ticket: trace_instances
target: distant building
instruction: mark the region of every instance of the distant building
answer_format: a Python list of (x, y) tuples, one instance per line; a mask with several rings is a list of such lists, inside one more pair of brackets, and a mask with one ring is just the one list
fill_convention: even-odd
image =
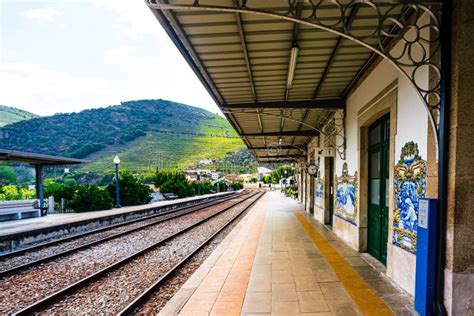
[(201, 161), (200, 159), (199, 164), (204, 165), (208, 165), (213, 164), (213, 160), (205, 159), (202, 160)]
[(256, 177), (258, 177), (254, 174), (240, 174), (238, 178), (242, 181), (246, 181), (246, 182), (250, 180), (251, 178)]

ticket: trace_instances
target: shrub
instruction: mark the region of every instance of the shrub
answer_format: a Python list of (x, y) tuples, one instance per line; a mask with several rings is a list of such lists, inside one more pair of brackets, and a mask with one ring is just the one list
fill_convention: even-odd
[(215, 187), (208, 181), (193, 181), (192, 184), (194, 191), (197, 194), (208, 194), (212, 192), (210, 191), (215, 191)]
[(227, 185), (224, 181), (220, 181), (216, 183), (215, 186), (218, 192), (225, 192), (227, 189)]
[(69, 201), (73, 199), (74, 194), (77, 189), (78, 188), (76, 184), (51, 183), (50, 184), (46, 184), (44, 190), (44, 196), (46, 197), (53, 196), (55, 201), (58, 202), (63, 198)]
[[(146, 204), (150, 202), (152, 198), (151, 196), (152, 190), (146, 185), (138, 178), (133, 175), (130, 171), (121, 171), (119, 180), (120, 200), (120, 204), (123, 206), (141, 205)], [(115, 179), (107, 188), (107, 189), (115, 204), (116, 202), (115, 198), (116, 196), (116, 188)]]
[(258, 181), (259, 180), (255, 177), (251, 177), (253, 178), (250, 178), (248, 182), (251, 183), (257, 183)]
[(289, 196), (295, 199), (297, 199), (298, 195), (298, 187), (297, 189), (296, 185), (292, 185), (285, 187), (283, 190), (287, 196)]
[(23, 200), (35, 198), (35, 190), (29, 190), (28, 188), (19, 186), (11, 185), (5, 185), (7, 186), (0, 187), (0, 201), (19, 200)]
[(266, 175), (265, 177), (264, 175), (263, 181), (265, 184), (269, 184), (272, 183), (272, 177), (270, 175)]
[(83, 212), (112, 209), (113, 205), (113, 200), (110, 195), (108, 191), (99, 187), (95, 185), (86, 185), (78, 187), (75, 192), (71, 201), (70, 200), (69, 206), (77, 212)]
[(238, 190), (243, 189), (243, 183), (239, 181), (235, 181), (237, 182), (233, 182), (231, 185), (232, 189), (234, 190)]

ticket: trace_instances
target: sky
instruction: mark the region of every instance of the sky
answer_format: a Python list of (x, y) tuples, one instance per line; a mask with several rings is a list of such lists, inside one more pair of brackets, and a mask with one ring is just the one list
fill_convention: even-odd
[(143, 0), (72, 0), (50, 1), (0, 0), (0, 104), (17, 107), (41, 115), (51, 115), (55, 113), (76, 112), (85, 109), (115, 105), (123, 101), (141, 99), (165, 99), (200, 107), (215, 113), (220, 112), (214, 102), (146, 5)]

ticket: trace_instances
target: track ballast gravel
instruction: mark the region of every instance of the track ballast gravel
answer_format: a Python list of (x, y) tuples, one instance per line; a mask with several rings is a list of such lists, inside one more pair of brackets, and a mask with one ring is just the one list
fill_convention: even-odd
[(131, 254), (171, 235), (194, 223), (214, 214), (237, 201), (244, 199), (249, 196), (241, 196), (184, 216), (111, 240), (40, 265), (25, 270), (0, 280), (0, 314), (9, 314), (53, 293), (109, 265), (122, 259)]

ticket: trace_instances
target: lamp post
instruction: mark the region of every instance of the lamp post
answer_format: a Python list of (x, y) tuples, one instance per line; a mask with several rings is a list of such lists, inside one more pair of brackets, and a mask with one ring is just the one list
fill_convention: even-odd
[(116, 184), (116, 208), (121, 208), (120, 201), (119, 182), (119, 173), (118, 171), (120, 162), (120, 158), (117, 156), (115, 156), (113, 160), (114, 163), (116, 168), (115, 172), (116, 172), (115, 176)]
[(201, 172), (197, 171), (197, 177), (196, 175), (197, 182), (198, 192), (198, 196), (202, 195), (201, 194), (200, 178), (200, 173)]
[(287, 182), (287, 170), (284, 170), (284, 186), (285, 190), (287, 186), (286, 180)]

